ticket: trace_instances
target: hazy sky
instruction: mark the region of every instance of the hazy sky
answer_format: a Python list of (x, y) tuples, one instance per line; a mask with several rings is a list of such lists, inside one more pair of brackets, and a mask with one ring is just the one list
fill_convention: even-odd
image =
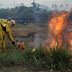
[[(69, 4), (68, 9), (71, 9), (72, 7), (72, 0), (35, 0), (35, 2), (43, 5), (47, 5), (47, 6), (51, 7), (52, 4), (57, 4), (59, 6), (61, 3), (65, 5), (65, 4)], [(5, 7), (3, 8), (11, 7), (9, 8), (14, 7), (14, 0), (0, 0), (0, 7)], [(23, 3), (25, 4), (23, 5), (30, 6), (33, 1), (34, 0), (15, 0), (15, 5)]]

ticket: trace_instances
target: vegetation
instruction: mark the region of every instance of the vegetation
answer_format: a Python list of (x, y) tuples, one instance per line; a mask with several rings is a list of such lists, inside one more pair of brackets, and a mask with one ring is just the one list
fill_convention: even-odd
[(29, 50), (29, 48), (22, 51), (16, 49), (12, 50), (11, 51), (12, 47), (6, 54), (2, 53), (0, 55), (0, 67), (5, 66), (12, 66), (25, 65), (26, 63), (27, 67), (28, 65), (30, 69), (31, 68), (35, 70), (47, 70), (45, 69), (50, 70), (59, 70), (63, 72), (64, 70), (68, 70), (68, 69), (72, 68), (71, 65), (72, 67), (72, 62), (71, 61), (72, 57), (71, 53), (68, 52), (67, 49), (65, 49), (61, 47), (59, 48), (57, 47), (49, 51), (45, 48), (43, 48), (40, 44), (40, 46), (36, 48), (34, 52), (32, 52), (33, 48), (30, 48)]
[[(14, 8), (9, 9), (11, 8), (3, 9), (5, 8), (0, 9), (0, 18), (2, 18), (10, 20), (12, 19), (16, 19), (16, 20), (19, 24), (28, 23), (42, 23), (47, 22), (48, 18), (48, 17), (52, 12), (53, 11), (48, 11), (45, 9), (44, 9), (37, 7), (36, 8), (32, 7), (20, 6), (16, 6), (14, 10)], [(15, 15), (14, 13), (15, 11)]]

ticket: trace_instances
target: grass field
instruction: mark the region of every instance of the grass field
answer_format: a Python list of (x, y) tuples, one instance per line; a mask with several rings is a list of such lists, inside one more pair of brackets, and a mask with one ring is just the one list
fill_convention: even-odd
[[(9, 40), (6, 40), (7, 44), (7, 52), (6, 54), (2, 53), (0, 55), (0, 72), (51, 72), (49, 71), (56, 72), (69, 72), (69, 71), (71, 72), (72, 70), (72, 54), (69, 52), (68, 52), (66, 48), (61, 47), (57, 48), (59, 47), (56, 47), (53, 49), (49, 51), (44, 47), (43, 48), (41, 44), (45, 42), (47, 40), (48, 36), (48, 30), (47, 25), (41, 26), (30, 24), (26, 25), (18, 25), (12, 29), (12, 34), (15, 41), (16, 42), (21, 41), (19, 42), (23, 42), (25, 43), (25, 47), (26, 47), (23, 51), (15, 49), (15, 47), (9, 43)], [(29, 35), (32, 33), (34, 32), (34, 35), (28, 36)], [(33, 48), (36, 48), (34, 52), (32, 52)]]
[[(12, 33), (13, 37), (15, 41), (15, 42), (20, 41), (21, 42), (25, 42), (25, 45), (26, 47), (37, 46), (41, 43), (43, 43), (47, 38), (48, 32), (47, 34), (48, 29), (47, 28), (47, 24), (43, 24), (43, 26), (40, 26), (32, 24), (29, 24), (25, 25), (15, 25), (17, 26), (13, 28)], [(33, 34), (31, 35), (28, 37), (26, 37), (30, 34)]]
[(32, 49), (33, 51), (33, 48), (26, 49), (22, 51), (20, 50), (14, 49), (15, 47), (10, 48), (12, 47), (10, 47), (7, 52), (8, 53), (1, 53), (0, 56), (0, 72), (3, 72), (1, 71), (6, 72), (17, 72), (15, 71), (24, 72), (22, 71), (31, 72), (42, 72), (40, 71), (45, 72), (50, 71), (55, 72), (53, 71), (58, 72), (68, 72), (69, 70), (72, 71), (72, 59), (71, 61), (72, 57), (71, 53), (67, 51), (68, 50), (61, 47), (57, 48), (59, 47), (57, 47), (51, 50), (51, 48), (49, 52), (45, 47), (43, 49), (42, 45), (41, 45), (37, 47), (33, 53)]

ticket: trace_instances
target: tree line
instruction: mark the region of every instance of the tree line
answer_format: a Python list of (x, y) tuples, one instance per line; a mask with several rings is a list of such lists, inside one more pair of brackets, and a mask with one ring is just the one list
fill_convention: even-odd
[(45, 9), (44, 9), (37, 7), (36, 8), (32, 7), (20, 6), (19, 7), (17, 6), (14, 8), (6, 8), (8, 9), (1, 8), (0, 11), (0, 18), (11, 20), (12, 19), (16, 19), (17, 22), (21, 24), (28, 23), (44, 23), (48, 21), (48, 17), (52, 12), (53, 11), (48, 11)]

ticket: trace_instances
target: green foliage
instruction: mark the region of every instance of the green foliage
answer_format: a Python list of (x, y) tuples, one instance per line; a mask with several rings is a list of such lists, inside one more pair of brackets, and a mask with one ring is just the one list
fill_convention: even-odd
[(57, 48), (59, 47), (54, 48), (51, 52), (51, 56), (53, 67), (53, 69), (58, 69), (62, 70), (63, 69), (67, 69), (70, 63), (70, 61), (72, 58), (71, 54), (68, 52), (68, 50), (61, 47)]
[(35, 9), (32, 7), (21, 6), (19, 7), (16, 6), (15, 9), (11, 8), (10, 10), (10, 8), (4, 9), (5, 8), (0, 9), (0, 18), (8, 19), (9, 20), (14, 19), (13, 15), (14, 17), (14, 9), (15, 11), (15, 16), (16, 20), (19, 24), (30, 23), (46, 23), (48, 21), (48, 17), (52, 12), (53, 11), (49, 11), (42, 9), (44, 10), (39, 9), (41, 8)]
[(0, 66), (12, 66), (16, 65), (14, 66), (18, 65), (22, 65), (26, 64), (27, 65), (31, 68), (38, 70), (50, 69), (54, 70), (58, 70), (63, 71), (63, 70), (71, 68), (72, 64), (71, 62), (72, 56), (67, 50), (68, 49), (61, 48), (63, 47), (58, 48), (58, 47), (53, 49), (49, 51), (45, 48), (43, 48), (40, 44), (40, 46), (36, 48), (34, 52), (32, 52), (33, 48), (29, 49), (25, 49), (22, 51), (14, 49), (15, 50), (9, 51), (5, 54), (3, 53), (0, 54)]

